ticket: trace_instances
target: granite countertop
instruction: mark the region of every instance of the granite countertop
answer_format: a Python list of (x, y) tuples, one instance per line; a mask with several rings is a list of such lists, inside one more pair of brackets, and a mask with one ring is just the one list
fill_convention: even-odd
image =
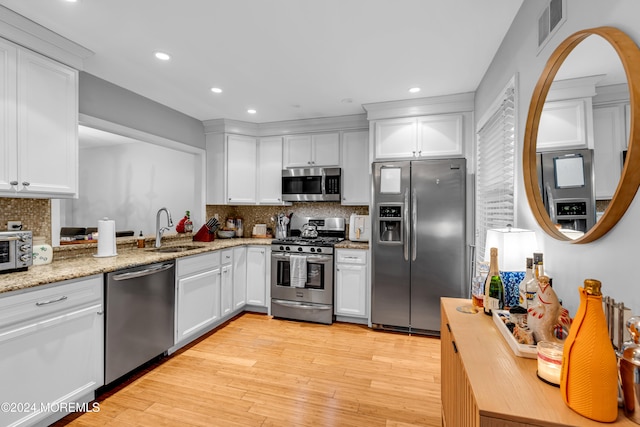
[(118, 241), (117, 256), (111, 257), (99, 258), (92, 256), (98, 251), (95, 244), (82, 244), (73, 249), (66, 246), (54, 249), (54, 260), (51, 264), (30, 266), (27, 271), (0, 274), (0, 297), (4, 293), (22, 290), (59, 281), (89, 276), (96, 274), (106, 273), (122, 269), (169, 260), (242, 245), (271, 245), (272, 238), (234, 238), (232, 239), (217, 239), (212, 242), (194, 242), (190, 240), (178, 239), (169, 239), (163, 242), (163, 247), (174, 246), (195, 246), (197, 249), (180, 252), (163, 253), (155, 252), (152, 244), (147, 240), (147, 247), (143, 249), (135, 248), (133, 243), (136, 239), (129, 239), (122, 244)]
[(368, 250), (369, 248), (369, 242), (361, 242), (346, 240), (343, 241), (335, 245), (336, 250), (337, 249), (361, 249)]

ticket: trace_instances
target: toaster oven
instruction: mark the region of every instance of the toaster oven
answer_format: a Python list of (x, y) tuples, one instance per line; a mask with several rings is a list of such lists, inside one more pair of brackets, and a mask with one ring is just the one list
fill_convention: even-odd
[(33, 252), (32, 243), (32, 231), (8, 231), (6, 232), (0, 232), (0, 273), (4, 273), (27, 270), (32, 264), (32, 256)]

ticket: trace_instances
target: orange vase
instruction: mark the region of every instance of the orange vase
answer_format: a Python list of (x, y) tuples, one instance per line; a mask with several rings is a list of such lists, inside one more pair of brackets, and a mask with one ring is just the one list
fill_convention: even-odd
[(579, 288), (580, 296), (580, 305), (564, 345), (562, 370), (560, 386), (561, 393), (566, 404), (577, 413), (593, 420), (601, 422), (612, 422), (616, 420), (618, 413), (618, 383), (617, 360), (613, 346), (610, 340), (602, 304), (601, 283), (593, 279), (587, 279), (584, 283), (584, 288)]

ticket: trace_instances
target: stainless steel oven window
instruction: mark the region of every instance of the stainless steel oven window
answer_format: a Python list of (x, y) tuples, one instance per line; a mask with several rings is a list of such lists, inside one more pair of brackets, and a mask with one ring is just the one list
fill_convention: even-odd
[(12, 243), (14, 242), (7, 241), (0, 241), (0, 265), (9, 263), (11, 260), (10, 249), (10, 245), (14, 244)]
[[(323, 290), (328, 286), (332, 284), (331, 275), (333, 267), (333, 258), (330, 256), (311, 255), (307, 257), (307, 279), (305, 285), (307, 289)], [(291, 287), (290, 276), (290, 267), (289, 254), (272, 253), (272, 270), (275, 274), (275, 286)]]

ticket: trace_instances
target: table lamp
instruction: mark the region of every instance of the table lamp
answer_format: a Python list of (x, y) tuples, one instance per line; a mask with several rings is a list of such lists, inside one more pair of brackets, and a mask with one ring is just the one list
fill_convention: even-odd
[(505, 289), (505, 305), (512, 306), (518, 305), (519, 285), (526, 273), (526, 258), (531, 257), (533, 253), (537, 248), (537, 243), (534, 231), (530, 230), (515, 228), (509, 225), (505, 228), (497, 229), (491, 229), (487, 231), (484, 260), (490, 259), (490, 248), (494, 247), (498, 249), (498, 266)]

